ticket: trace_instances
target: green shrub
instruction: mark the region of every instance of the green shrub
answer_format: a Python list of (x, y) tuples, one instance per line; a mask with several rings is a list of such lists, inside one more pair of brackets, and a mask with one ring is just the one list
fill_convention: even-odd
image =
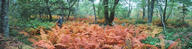
[(143, 24), (148, 23), (143, 20), (136, 20), (135, 24)]
[(142, 39), (142, 43), (150, 44), (153, 45), (157, 45), (155, 44), (160, 42), (160, 39), (158, 38), (152, 38), (150, 35), (147, 39), (143, 40)]

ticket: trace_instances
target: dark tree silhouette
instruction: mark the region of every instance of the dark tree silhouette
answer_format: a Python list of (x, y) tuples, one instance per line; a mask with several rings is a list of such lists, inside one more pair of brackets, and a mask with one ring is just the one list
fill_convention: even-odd
[[(115, 0), (114, 3), (114, 4), (111, 9), (112, 10), (108, 10), (109, 8), (108, 2), (110, 1), (107, 0), (103, 0), (104, 11), (105, 23), (108, 25), (112, 25), (113, 19), (114, 21), (115, 11), (116, 7), (119, 1), (120, 0)], [(110, 12), (110, 16), (109, 14)]]
[(1, 7), (0, 12), (1, 10), (0, 15), (0, 33), (4, 33), (4, 36), (9, 37), (9, 26), (8, 21), (9, 21), (8, 17), (8, 13), (9, 7), (8, 9), (9, 5), (9, 0), (0, 0), (1, 4), (0, 3)]

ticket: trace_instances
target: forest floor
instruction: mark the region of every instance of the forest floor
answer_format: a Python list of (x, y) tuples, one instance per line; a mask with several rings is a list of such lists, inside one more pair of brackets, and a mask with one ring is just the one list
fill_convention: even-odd
[[(159, 19), (154, 21), (152, 26), (148, 26), (145, 21), (137, 21), (133, 19), (132, 21), (123, 20), (115, 19), (114, 21), (115, 25), (113, 27), (101, 25), (104, 21), (103, 19), (98, 20), (98, 25), (91, 24), (90, 22), (94, 22), (93, 21), (86, 18), (82, 18), (74, 21), (73, 19), (69, 19), (70, 21), (64, 23), (63, 26), (67, 27), (66, 29), (62, 28), (57, 28), (59, 27), (54, 25), (57, 23), (53, 22), (43, 22), (31, 21), (29, 24), (33, 23), (33, 25), (28, 25), (31, 27), (12, 26), (10, 27), (11, 33), (11, 37), (7, 38), (4, 38), (1, 33), (0, 35), (0, 39), (1, 43), (0, 47), (3, 47), (7, 49), (27, 49), (46, 48), (50, 49), (54, 48), (58, 48), (57, 46), (61, 44), (62, 45), (66, 45), (62, 47), (69, 47), (67, 48), (73, 47), (69, 45), (62, 44), (62, 42), (57, 42), (60, 41), (66, 41), (61, 39), (67, 39), (65, 36), (73, 39), (74, 41), (74, 42), (71, 42), (67, 41), (63, 43), (75, 44), (73, 43), (76, 41), (74, 40), (78, 40), (80, 44), (86, 44), (91, 43), (92, 46), (88, 45), (81, 45), (85, 48), (87, 47), (92, 48), (93, 45), (98, 48), (111, 48), (116, 49), (120, 47), (129, 48), (133, 48), (137, 49), (139, 44), (141, 48), (143, 46), (148, 46), (149, 43), (149, 47), (166, 48), (166, 49), (173, 48), (182, 48), (186, 49), (186, 48), (190, 49), (192, 45), (192, 24), (191, 20), (186, 20), (187, 23), (183, 24), (180, 23), (175, 20), (171, 20), (171, 19), (167, 21), (168, 26), (167, 27), (167, 32), (163, 32), (162, 29)], [(106, 36), (100, 36), (102, 37), (106, 37), (104, 41), (101, 41), (99, 42), (104, 44), (96, 44), (94, 40), (99, 40), (100, 37), (98, 37), (102, 34)], [(59, 33), (61, 34), (66, 34), (64, 35), (66, 36), (56, 34), (50, 33), (51, 32), (58, 33), (58, 31), (62, 32), (66, 32), (64, 33)], [(80, 40), (76, 39), (76, 38), (81, 35), (85, 35), (82, 37), (80, 38), (84, 39), (85, 38), (85, 40)], [(87, 37), (84, 37), (85, 36), (92, 36), (89, 38), (99, 38), (97, 39), (87, 39)], [(55, 35), (57, 36), (61, 36), (59, 38), (53, 39)], [(105, 34), (102, 32), (112, 32), (109, 34)], [(135, 42), (133, 43), (135, 44), (130, 44), (127, 40), (129, 39), (131, 43)], [(47, 44), (47, 41), (51, 41), (51, 43)], [(92, 34), (88, 34), (84, 32), (89, 32)], [(98, 45), (103, 46), (101, 47), (97, 47)], [(123, 31), (123, 30), (129, 30), (124, 32)], [(87, 30), (81, 30), (83, 29), (89, 29)], [(126, 35), (123, 35), (123, 33), (126, 33)], [(77, 46), (78, 48), (78, 45), (73, 45), (73, 46)], [(91, 37), (93, 36), (98, 36), (96, 37)], [(57, 41), (52, 41), (54, 40), (59, 40)], [(84, 43), (84, 42), (88, 42), (89, 43)], [(68, 32), (66, 31), (69, 30)], [(100, 32), (97, 31), (99, 30)], [(96, 35), (91, 35), (94, 34)], [(66, 35), (71, 35), (69, 36)], [(127, 42), (128, 42), (128, 46), (127, 43)], [(39, 44), (41, 45), (36, 45)], [(112, 47), (111, 45), (112, 43)]]

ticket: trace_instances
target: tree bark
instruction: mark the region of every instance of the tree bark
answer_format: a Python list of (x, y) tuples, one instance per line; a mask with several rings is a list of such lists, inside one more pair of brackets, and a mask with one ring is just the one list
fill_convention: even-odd
[(3, 24), (4, 16), (2, 16), (3, 12), (2, 10), (4, 6), (3, 7), (2, 2), (6, 2), (1, 0), (0, 1), (0, 12), (1, 10), (0, 14), (1, 18), (0, 16), (0, 33), (3, 33)]
[(160, 14), (160, 17), (164, 16), (163, 15), (163, 9), (160, 3), (161, 2), (163, 1), (159, 0), (161, 1), (157, 0), (158, 6), (158, 10)]
[[(119, 2), (119, 0), (116, 0), (114, 2), (113, 8), (111, 9), (111, 11), (108, 10), (110, 8), (108, 7), (108, 0), (103, 0), (103, 5), (104, 5), (104, 17), (105, 17), (105, 22), (108, 25), (112, 26), (112, 23), (114, 19), (114, 16), (115, 16), (115, 10), (118, 3)], [(109, 15), (109, 12), (110, 12), (110, 15)], [(110, 17), (109, 17), (110, 16)]]
[(71, 14), (71, 10), (68, 10), (68, 15), (67, 19), (68, 21)]
[(166, 14), (167, 4), (167, 0), (165, 0), (165, 4), (164, 11), (163, 15), (161, 19), (162, 19), (161, 22), (162, 20), (163, 28), (164, 32), (166, 32), (166, 24), (165, 20)]
[(109, 24), (109, 18), (108, 15), (109, 17), (108, 8), (108, 0), (103, 0), (104, 10), (105, 23), (108, 24)]
[(128, 10), (127, 17), (129, 18), (131, 14), (132, 10), (132, 7), (130, 2), (132, 1), (128, 0), (128, 2), (126, 2), (128, 5)]
[(148, 16), (148, 23), (152, 23), (153, 12), (155, 0), (150, 0), (152, 1), (148, 0), (148, 4), (149, 2), (148, 7), (148, 13), (149, 11)]
[(113, 19), (114, 21), (115, 11), (116, 7), (119, 1), (120, 0), (115, 0), (114, 3), (114, 5), (110, 14), (109, 26), (110, 25), (112, 25)]
[(128, 13), (127, 17), (128, 15), (128, 19), (130, 17), (132, 9), (129, 9)]
[(39, 13), (39, 18), (37, 19), (42, 20), (41, 17), (42, 19), (42, 14), (40, 10)]
[(52, 16), (49, 6), (48, 8), (48, 12), (50, 21), (52, 21)]
[(96, 11), (94, 3), (94, 1), (90, 1), (92, 2), (93, 10), (94, 10), (95, 22), (94, 21), (95, 25), (97, 22)]
[[(68, 19), (69, 21), (69, 19), (71, 12), (71, 7), (69, 7), (68, 11), (67, 21)], [(70, 6), (70, 0), (67, 0), (68, 4), (68, 6)]]
[(143, 8), (143, 15), (142, 19), (144, 20), (144, 19), (146, 15), (145, 11), (146, 13), (146, 0), (142, 0), (143, 5), (144, 3)]
[(167, 4), (167, 0), (165, 0), (165, 5), (163, 13), (163, 17), (162, 21), (165, 22), (166, 14)]
[(0, 12), (1, 10), (0, 15), (1, 16), (0, 19), (1, 20), (0, 24), (1, 22), (0, 26), (1, 24), (0, 29), (0, 33), (4, 33), (5, 38), (6, 37), (9, 37), (9, 28), (8, 19), (9, 21), (8, 16), (9, 4), (9, 0), (1, 0), (1, 7)]
[(148, 12), (147, 10), (148, 14), (147, 12), (148, 16), (148, 23), (151, 23), (149, 22), (150, 20), (150, 7), (151, 9), (150, 4), (150, 0), (146, 1), (148, 2)]
[(49, 4), (49, 0), (46, 0), (46, 4), (49, 17), (49, 20), (52, 21), (52, 16)]
[(145, 16), (145, 7), (143, 7), (143, 15), (142, 19), (144, 20)]
[(71, 13), (71, 9), (75, 4), (77, 1), (77, 0), (74, 1), (72, 5), (69, 3), (71, 3), (70, 0), (67, 0), (69, 8), (68, 6), (69, 13), (68, 14), (67, 21), (69, 18)]
[(74, 19), (76, 19), (79, 14), (78, 15), (79, 11), (79, 4), (80, 0), (77, 0), (75, 11), (74, 14), (75, 12)]
[(182, 6), (184, 7), (182, 7), (183, 9), (182, 8), (183, 14), (182, 21), (184, 24), (185, 20), (185, 7), (184, 2)]
[(170, 17), (173, 12), (173, 6), (175, 5), (172, 5), (176, 2), (173, 0), (172, 1), (171, 12), (168, 14), (165, 20), (166, 23), (169, 17)]

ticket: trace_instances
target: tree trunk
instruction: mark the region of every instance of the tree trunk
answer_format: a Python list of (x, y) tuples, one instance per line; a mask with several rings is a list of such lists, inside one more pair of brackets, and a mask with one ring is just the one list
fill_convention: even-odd
[[(68, 11), (67, 21), (68, 21), (71, 13), (71, 7), (69, 7)], [(68, 6), (70, 6), (70, 0), (67, 0), (68, 4)]]
[(39, 18), (37, 19), (42, 20), (42, 13), (43, 12), (39, 11)]
[(52, 16), (49, 4), (49, 0), (46, 0), (46, 4), (48, 12), (50, 22), (51, 20), (52, 22)]
[(144, 20), (145, 16), (145, 7), (143, 7), (143, 15), (142, 19)]
[(167, 0), (165, 0), (165, 5), (163, 13), (163, 17), (162, 21), (165, 22), (166, 14), (167, 4)]
[(97, 22), (96, 11), (95, 6), (93, 1), (90, 2), (92, 2), (93, 10), (94, 10), (95, 22), (94, 21), (95, 25)]
[(166, 24), (165, 20), (166, 14), (167, 4), (167, 0), (165, 0), (165, 6), (163, 15), (161, 19), (162, 19), (161, 22), (162, 20), (163, 28), (164, 32), (166, 32)]
[(68, 15), (67, 19), (68, 21), (71, 13), (71, 10), (67, 11), (69, 12)]
[(109, 18), (108, 15), (109, 17), (108, 8), (108, 0), (103, 0), (104, 10), (105, 23), (108, 24), (109, 24)]
[(75, 20), (77, 16), (78, 18), (79, 13), (78, 15), (79, 11), (79, 4), (80, 0), (77, 0), (75, 11), (74, 13), (75, 13), (74, 18)]
[(0, 26), (1, 24), (0, 29), (0, 33), (4, 33), (5, 38), (6, 37), (9, 37), (9, 28), (8, 19), (9, 21), (8, 16), (9, 4), (9, 0), (1, 0), (1, 7), (0, 12), (1, 10), (0, 15), (1, 16), (0, 19), (1, 20), (0, 24), (1, 22)]
[(127, 17), (128, 15), (128, 19), (130, 17), (132, 9), (129, 9), (128, 13)]
[(163, 15), (163, 9), (160, 3), (161, 2), (163, 1), (159, 0), (161, 1), (157, 0), (158, 5), (159, 7), (158, 8), (160, 15), (161, 18)]
[(115, 0), (114, 2), (114, 6), (113, 4), (111, 11), (110, 12), (110, 18), (109, 16), (109, 12), (108, 8), (109, 10), (108, 5), (108, 0), (103, 0), (104, 10), (105, 23), (108, 25), (112, 26), (112, 22), (113, 22), (115, 14), (115, 9), (119, 1), (120, 0)]
[(150, 0), (148, 0), (148, 12), (147, 10), (148, 14), (147, 12), (148, 16), (148, 23), (151, 23), (149, 22), (150, 20), (150, 7), (151, 9), (150, 4)]
[(183, 9), (182, 8), (183, 14), (182, 21), (184, 24), (185, 20), (185, 9), (184, 2), (182, 6), (184, 7), (182, 7)]
[(110, 14), (109, 26), (110, 25), (112, 25), (113, 19), (114, 21), (115, 11), (116, 7), (119, 1), (120, 0), (115, 0), (114, 3), (114, 5)]
[(146, 0), (142, 0), (143, 5), (144, 3), (143, 8), (143, 15), (142, 19), (144, 20), (144, 19), (146, 15), (145, 11), (146, 13)]
[(102, 9), (102, 5), (101, 1), (98, 5), (98, 6), (97, 10), (98, 8), (97, 13), (98, 16), (103, 16), (102, 13), (103, 15), (102, 10), (98, 10), (101, 9)]
[(67, 21), (69, 18), (71, 13), (71, 9), (75, 4), (77, 1), (78, 0), (75, 0), (72, 5), (69, 3), (72, 3), (70, 0), (67, 0), (69, 8), (68, 6), (69, 13), (68, 14)]
[(127, 13), (128, 19), (130, 17), (132, 9), (132, 7), (130, 3), (132, 1), (128, 0), (129, 3), (127, 3), (129, 8), (128, 11), (128, 15)]
[(139, 16), (140, 12), (139, 14), (140, 11), (138, 9), (135, 11), (139, 12), (136, 14), (136, 24), (138, 24)]
[(148, 12), (148, 23), (152, 23), (153, 12), (155, 0), (150, 0), (152, 1), (148, 0), (149, 5), (147, 6), (149, 7), (148, 10), (149, 14)]
[[(165, 20), (166, 23), (169, 17), (170, 17), (173, 12), (173, 6), (175, 5), (172, 5), (170, 10), (172, 11), (167, 15), (167, 16)], [(172, 4), (174, 4), (174, 2), (176, 1), (172, 0)]]
[(1, 14), (3, 14), (3, 10), (2, 10), (4, 6), (3, 7), (2, 2), (6, 2), (1, 0), (0, 1), (0, 12), (1, 10), (0, 15), (0, 33), (3, 33), (3, 24), (4, 16)]
[(52, 16), (49, 6), (48, 8), (49, 20), (52, 21)]

